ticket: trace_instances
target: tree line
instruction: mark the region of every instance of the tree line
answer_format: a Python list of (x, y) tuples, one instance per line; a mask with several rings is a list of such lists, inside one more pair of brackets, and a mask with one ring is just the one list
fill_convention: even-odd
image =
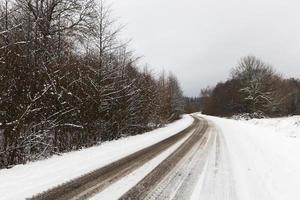
[(238, 65), (232, 69), (231, 76), (227, 81), (218, 83), (215, 87), (211, 88), (212, 87), (205, 88), (201, 90), (201, 95), (203, 102), (203, 113), (212, 115), (227, 116), (244, 113), (249, 113), (252, 117), (271, 116), (269, 117), (280, 116), (284, 116), (294, 114), (300, 114), (300, 80), (292, 78), (288, 79), (284, 78), (274, 70), (272, 66), (267, 64), (254, 56), (249, 56), (242, 58)]
[(202, 98), (200, 97), (184, 97), (185, 102), (184, 105), (184, 112), (188, 114), (197, 112), (201, 111), (202, 105)]
[(84, 0), (6, 0), (1, 2), (0, 11), (0, 168), (8, 167), (58, 154), (91, 146), (103, 141), (111, 140), (125, 136), (138, 134), (179, 118), (184, 108), (184, 100), (178, 80), (173, 74), (155, 76), (148, 69), (141, 70), (137, 62), (137, 58), (128, 48), (127, 42), (120, 41), (118, 34), (120, 30), (111, 16), (111, 12), (104, 1)]

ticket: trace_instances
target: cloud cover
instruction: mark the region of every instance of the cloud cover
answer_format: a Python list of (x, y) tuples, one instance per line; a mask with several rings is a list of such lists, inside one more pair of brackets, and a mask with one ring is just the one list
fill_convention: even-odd
[(183, 88), (185, 95), (193, 96), (198, 95), (201, 88), (212, 85), (221, 80), (225, 80), (229, 75), (231, 68), (235, 66), (241, 57), (249, 55), (254, 55), (274, 66), (276, 70), (286, 77), (292, 76), (300, 79), (300, 2), (295, 0), (183, 0), (106, 0), (112, 5), (113, 15), (119, 17), (121, 23), (126, 25), (122, 33), (123, 37), (132, 38), (131, 46), (156, 73), (163, 69), (167, 71), (171, 70), (177, 75)]

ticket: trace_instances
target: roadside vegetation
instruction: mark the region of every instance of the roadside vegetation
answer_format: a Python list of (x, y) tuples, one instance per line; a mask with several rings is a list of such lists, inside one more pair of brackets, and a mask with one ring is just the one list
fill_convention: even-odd
[(259, 59), (253, 56), (248, 56), (244, 58), (243, 57), (236, 67), (232, 69), (231, 76), (227, 81), (218, 83), (215, 87), (202, 89), (201, 94), (203, 105), (203, 113), (206, 114), (220, 116), (229, 116), (247, 113), (251, 117), (260, 117), (267, 116), (271, 117), (280, 116), (284, 116), (296, 114), (300, 114), (300, 80), (292, 78), (288, 79), (284, 78), (272, 68), (272, 66), (265, 63)]
[(6, 0), (1, 2), (0, 9), (0, 169), (66, 152), (92, 146), (100, 142), (119, 138), (125, 136), (139, 134), (177, 119), (183, 111), (184, 101), (179, 83), (176, 77), (171, 74), (154, 75), (148, 70), (138, 65), (137, 58), (128, 48), (128, 42), (122, 42), (119, 38), (120, 27), (111, 16), (111, 11), (103, 1), (85, 0)]

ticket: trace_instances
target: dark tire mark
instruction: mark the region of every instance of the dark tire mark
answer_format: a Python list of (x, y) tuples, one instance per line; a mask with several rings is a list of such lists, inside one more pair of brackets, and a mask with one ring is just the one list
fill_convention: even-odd
[(155, 187), (176, 165), (204, 135), (208, 127), (208, 124), (206, 120), (201, 120), (198, 125), (192, 136), (190, 137), (177, 149), (167, 158), (161, 163), (141, 181), (124, 195), (119, 199), (123, 200), (140, 200), (145, 199), (151, 189)]
[(110, 185), (123, 177), (133, 171), (165, 150), (189, 134), (195, 127), (199, 126), (199, 119), (195, 118), (192, 125), (184, 130), (160, 142), (141, 150), (126, 157), (94, 171), (75, 179), (39, 194), (29, 199), (34, 200), (56, 200), (79, 199), (85, 199), (92, 196), (94, 194), (101, 191)]

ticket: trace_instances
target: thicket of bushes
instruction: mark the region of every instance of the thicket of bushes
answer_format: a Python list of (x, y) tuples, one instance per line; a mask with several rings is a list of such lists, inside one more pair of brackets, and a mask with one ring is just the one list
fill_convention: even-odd
[(127, 48), (126, 43), (119, 42), (118, 35), (119, 30), (110, 15), (110, 11), (101, 0), (96, 3), (92, 0), (18, 0), (10, 1), (6, 0), (0, 7), (0, 168), (7, 167), (56, 154), (94, 145), (102, 141), (115, 139), (123, 136), (138, 134), (167, 122), (178, 119), (183, 110), (183, 99), (181, 90), (176, 77), (171, 74), (167, 76), (163, 74), (157, 79), (147, 70), (138, 70), (135, 57)]
[(232, 70), (231, 77), (225, 82), (220, 82), (213, 88), (206, 88), (201, 91), (201, 94), (203, 102), (203, 113), (213, 115), (226, 116), (230, 116), (235, 114), (244, 113), (263, 115), (266, 116), (283, 116), (293, 114), (300, 114), (300, 81), (295, 79), (285, 79), (273, 70), (272, 66), (266, 64), (262, 61), (252, 56), (249, 56), (242, 59), (241, 60), (237, 67)]

